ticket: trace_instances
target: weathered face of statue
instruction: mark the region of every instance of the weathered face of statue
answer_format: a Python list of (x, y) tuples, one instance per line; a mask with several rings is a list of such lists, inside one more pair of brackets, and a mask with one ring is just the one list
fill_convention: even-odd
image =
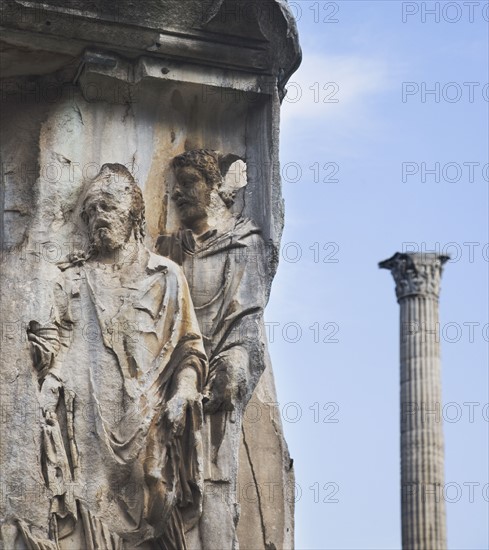
[(177, 182), (172, 197), (175, 201), (178, 208), (182, 222), (186, 224), (191, 224), (206, 217), (210, 201), (211, 190), (203, 174), (196, 168), (189, 166), (184, 166), (176, 170), (176, 176)]
[(132, 201), (132, 193), (130, 185), (120, 177), (109, 180), (103, 179), (94, 182), (87, 193), (84, 202), (84, 218), (88, 225), (89, 237), (92, 248), (97, 252), (107, 252), (114, 251), (122, 247), (130, 238), (133, 227), (133, 219), (131, 215)]

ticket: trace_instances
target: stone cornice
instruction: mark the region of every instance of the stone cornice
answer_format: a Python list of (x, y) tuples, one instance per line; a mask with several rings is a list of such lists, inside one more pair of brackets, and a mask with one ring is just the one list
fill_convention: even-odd
[[(286, 3), (281, 0), (270, 0), (259, 3), (247, 3), (246, 6), (268, 6), (270, 11), (251, 13), (238, 9), (239, 3), (234, 0), (215, 0), (205, 2), (201, 0), (185, 0), (185, 10), (172, 0), (161, 0), (135, 3), (129, 0), (119, 0), (113, 3), (98, 3), (104, 8), (94, 12), (84, 0), (47, 0), (43, 3), (24, 0), (2, 0), (0, 11), (0, 27), (4, 43), (22, 48), (29, 66), (28, 52), (33, 49), (78, 58), (86, 48), (108, 51), (130, 58), (150, 56), (156, 59), (178, 61), (247, 72), (257, 75), (271, 75), (283, 86), (290, 75), (298, 66), (301, 56), (295, 23)], [(33, 74), (30, 65), (26, 74)]]

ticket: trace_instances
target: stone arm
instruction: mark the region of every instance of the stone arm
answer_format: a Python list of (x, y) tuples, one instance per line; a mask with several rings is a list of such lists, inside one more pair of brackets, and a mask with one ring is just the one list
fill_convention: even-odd
[(57, 371), (56, 360), (61, 347), (58, 327), (54, 322), (43, 326), (34, 321), (31, 321), (27, 330), (28, 339), (30, 344), (32, 357), (34, 366), (37, 371), (40, 390), (40, 405), (47, 423), (52, 423), (54, 420), (59, 399), (60, 392), (62, 385)]
[(69, 340), (70, 324), (60, 322), (60, 298), (63, 293), (61, 285), (57, 282), (55, 286), (57, 290), (53, 299), (54, 305), (51, 312), (51, 320), (44, 325), (36, 321), (31, 321), (28, 326), (27, 331), (28, 340), (30, 345), (33, 364), (37, 372), (40, 389), (40, 404), (47, 421), (50, 422), (54, 416), (59, 400), (59, 396), (62, 385), (60, 370), (60, 355)]
[[(205, 353), (203, 341), (195, 313), (189, 289), (183, 271), (178, 265), (168, 265), (167, 282), (167, 289), (172, 295), (177, 297), (177, 304), (174, 309), (178, 312), (179, 323), (177, 322), (178, 327), (167, 327), (168, 334), (162, 337), (162, 343), (171, 338), (177, 337), (178, 341), (171, 359), (173, 373), (169, 382), (168, 393), (168, 398), (163, 409), (163, 419), (169, 427), (173, 436), (182, 436), (186, 428), (188, 413), (202, 417), (202, 394), (208, 374), (208, 361)], [(168, 315), (172, 316), (170, 311)]]
[(227, 297), (224, 318), (222, 325), (215, 336), (215, 340), (220, 342), (216, 348), (216, 352), (210, 359), (210, 376), (204, 394), (204, 411), (209, 414), (222, 410), (233, 411), (237, 405), (246, 406), (265, 367), (266, 334), (264, 325), (263, 312), (266, 301), (266, 277), (264, 271), (266, 268), (265, 246), (261, 237), (256, 234), (248, 237), (248, 246), (240, 253), (232, 255), (231, 272), (233, 276), (231, 291)]
[(220, 410), (229, 411), (233, 411), (237, 403), (241, 403), (247, 401), (248, 393), (250, 393), (250, 383), (251, 377), (248, 352), (244, 346), (236, 346), (225, 352), (220, 355), (213, 361), (212, 368), (208, 383), (204, 392), (204, 411), (208, 414), (212, 414)]
[[(46, 486), (51, 493), (50, 502), (50, 512), (57, 515), (57, 530), (71, 532), (77, 517), (77, 506), (67, 487), (74, 482), (68, 455), (71, 455), (71, 463), (76, 469), (78, 456), (73, 434), (73, 395), (65, 389), (61, 371), (64, 353), (69, 347), (72, 325), (66, 315), (67, 294), (63, 290), (62, 278), (54, 283), (53, 304), (49, 322), (45, 324), (34, 321), (30, 322), (27, 330), (34, 366), (37, 371), (40, 390), (38, 398), (43, 418), (41, 422), (41, 454), (40, 459)], [(59, 404), (64, 401), (63, 421), (59, 421)], [(62, 425), (65, 425), (69, 446), (65, 446)]]

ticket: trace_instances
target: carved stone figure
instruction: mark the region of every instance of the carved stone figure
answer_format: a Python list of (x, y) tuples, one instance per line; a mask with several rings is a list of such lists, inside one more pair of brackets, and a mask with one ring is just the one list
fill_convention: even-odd
[(81, 198), (81, 215), (87, 226), (90, 246), (86, 253), (72, 256), (69, 262), (59, 266), (62, 271), (53, 293), (52, 321), (47, 326), (31, 321), (28, 332), (39, 383), (42, 438), (41, 459), (44, 479), (51, 496), (49, 541), (40, 541), (26, 523), (21, 523), (22, 535), (27, 548), (98, 548), (106, 550), (149, 549), (181, 550), (186, 548), (185, 533), (199, 517), (203, 485), (201, 448), (202, 392), (207, 376), (207, 364), (202, 341), (187, 285), (181, 269), (171, 261), (150, 252), (142, 243), (144, 232), (144, 205), (141, 191), (127, 169), (119, 164), (105, 164), (94, 180), (88, 182)]
[[(272, 366), (265, 349), (265, 371), (252, 391), (262, 367), (260, 313), (277, 268), (284, 218), (279, 161), (280, 112), (288, 81), (302, 59), (296, 25), (286, 0), (247, 3), (239, 0), (188, 0), (114, 1), (58, 0), (29, 1), (1, 0), (0, 97), (0, 414), (0, 549), (50, 549), (183, 547), (182, 531), (191, 550), (199, 508), (204, 486), (202, 471), (207, 468), (208, 503), (200, 526), (207, 545), (228, 549), (234, 544), (236, 470), (240, 415), (250, 392), (249, 410), (260, 408), (264, 422), (244, 414), (239, 471), (241, 517), (237, 528), (241, 550), (292, 549), (294, 545), (293, 498), (293, 471), (282, 429)], [(225, 204), (233, 197), (223, 192), (232, 170), (226, 172), (226, 184), (211, 192), (206, 224), (218, 233), (206, 239), (181, 218), (163, 183), (177, 154), (204, 147), (233, 153), (248, 164), (247, 183), (231, 208)], [(102, 191), (122, 170), (109, 166), (96, 178), (107, 159), (125, 166), (139, 181), (145, 201), (146, 244), (152, 252), (159, 235), (189, 230), (197, 250), (180, 261), (193, 275), (191, 291), (201, 307), (193, 314), (181, 268), (144, 250), (138, 209), (127, 207), (125, 186), (117, 191), (117, 209), (102, 214), (109, 225), (97, 227), (87, 199), (85, 212), (92, 236), (79, 214), (86, 181), (99, 189), (99, 206), (110, 204)], [(206, 390), (208, 415), (205, 425), (206, 456), (200, 455), (199, 404), (187, 407), (186, 424), (172, 436), (170, 410), (185, 360), (178, 353), (191, 349), (200, 392)], [(206, 347), (211, 353), (214, 373), (209, 377), (203, 360), (204, 344), (199, 341), (196, 317), (214, 321), (213, 315), (223, 324), (206, 329)], [(254, 224), (230, 215), (239, 210), (259, 227), (268, 248), (264, 258), (255, 262), (255, 251), (264, 245)], [(242, 384), (227, 383), (227, 363), (235, 365)], [(273, 486), (273, 503), (259, 493)], [(194, 381), (184, 385), (193, 397)]]
[(243, 411), (264, 368), (265, 341), (263, 326), (263, 310), (266, 300), (265, 245), (258, 228), (248, 219), (233, 215), (229, 209), (233, 200), (232, 194), (224, 190), (218, 152), (210, 150), (191, 150), (172, 159), (176, 182), (172, 197), (178, 209), (182, 227), (176, 234), (160, 236), (157, 245), (159, 253), (167, 255), (182, 265), (188, 281), (209, 362), (209, 375), (204, 390), (205, 432), (204, 442), (205, 456), (205, 491), (203, 513), (200, 523), (200, 545), (206, 550), (237, 548), (236, 529), (239, 514), (236, 496), (239, 445)]

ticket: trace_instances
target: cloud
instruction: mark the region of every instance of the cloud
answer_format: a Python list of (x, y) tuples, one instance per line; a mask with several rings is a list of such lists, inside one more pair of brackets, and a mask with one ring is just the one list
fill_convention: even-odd
[(298, 118), (334, 120), (341, 121), (354, 118), (366, 111), (365, 102), (368, 97), (389, 90), (398, 82), (386, 59), (379, 59), (354, 55), (308, 55), (298, 71), (292, 76), (287, 86), (288, 92), (282, 107), (282, 122), (290, 122)]

